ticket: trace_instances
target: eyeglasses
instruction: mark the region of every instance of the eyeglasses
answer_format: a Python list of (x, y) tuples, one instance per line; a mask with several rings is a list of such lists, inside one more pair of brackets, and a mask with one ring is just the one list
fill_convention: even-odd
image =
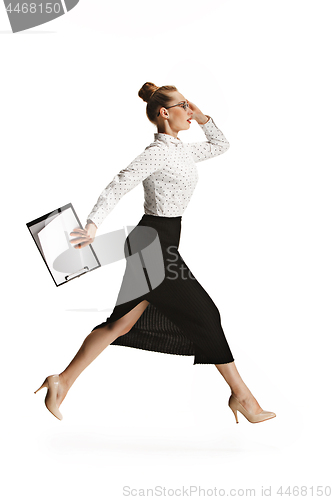
[[(178, 104), (167, 107), (163, 106), (166, 110), (167, 109), (174, 107), (179, 106), (183, 107), (184, 110), (187, 110), (189, 107), (189, 103), (185, 101), (183, 101), (179, 103)], [(157, 116), (161, 115), (160, 114), (160, 112), (158, 112)]]

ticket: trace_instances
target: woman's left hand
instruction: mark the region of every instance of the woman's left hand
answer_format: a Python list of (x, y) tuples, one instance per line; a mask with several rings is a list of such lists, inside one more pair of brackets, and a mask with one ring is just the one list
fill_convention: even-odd
[(74, 245), (75, 250), (76, 249), (80, 249), (85, 247), (93, 242), (94, 240), (97, 229), (96, 225), (93, 223), (88, 223), (85, 227), (85, 229), (77, 228), (74, 229), (70, 234), (70, 236), (75, 236), (75, 238), (69, 241)]
[(192, 118), (193, 119), (197, 121), (198, 123), (203, 124), (207, 122), (209, 118), (209, 117), (204, 114), (195, 104), (187, 100), (188, 103), (193, 113)]

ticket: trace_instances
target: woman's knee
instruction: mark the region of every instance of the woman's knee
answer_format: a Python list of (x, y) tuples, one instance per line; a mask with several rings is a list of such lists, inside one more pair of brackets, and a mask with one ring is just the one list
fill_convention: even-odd
[(119, 337), (127, 334), (138, 320), (146, 308), (150, 303), (146, 301), (143, 301), (135, 307), (129, 312), (120, 318), (108, 324), (107, 327), (108, 331), (113, 333), (117, 337)]
[(128, 333), (139, 319), (148, 305), (150, 305), (148, 301), (144, 300), (135, 307), (128, 313), (117, 321), (119, 321), (119, 336), (122, 336)]
[(113, 334), (116, 338), (124, 335), (129, 332), (130, 327), (123, 321), (122, 322), (123, 318), (119, 318), (121, 319), (112, 322), (107, 325), (107, 329), (109, 333)]
[(125, 324), (120, 325), (119, 329), (117, 331), (117, 336), (120, 337), (125, 335), (131, 330), (132, 326), (125, 323)]

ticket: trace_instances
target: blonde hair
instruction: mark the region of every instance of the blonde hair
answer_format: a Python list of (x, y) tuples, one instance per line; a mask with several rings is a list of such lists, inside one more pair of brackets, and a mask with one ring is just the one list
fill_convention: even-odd
[(139, 97), (143, 99), (143, 101), (147, 102), (146, 113), (149, 120), (156, 125), (157, 123), (157, 115), (161, 107), (165, 107), (169, 105), (172, 101), (172, 97), (170, 96), (170, 92), (179, 91), (175, 86), (169, 85), (158, 87), (154, 83), (150, 82), (146, 82), (141, 88), (138, 93)]

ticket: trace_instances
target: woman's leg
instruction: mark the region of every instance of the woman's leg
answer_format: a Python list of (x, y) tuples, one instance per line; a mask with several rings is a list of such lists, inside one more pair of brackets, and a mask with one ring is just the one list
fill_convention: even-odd
[(217, 364), (215, 365), (230, 387), (233, 395), (238, 399), (245, 409), (252, 413), (257, 414), (263, 410), (258, 403), (242, 379), (237, 369), (234, 360), (233, 362), (222, 364)]
[(136, 322), (149, 304), (145, 299), (135, 307), (128, 313), (110, 325), (93, 330), (85, 339), (82, 345), (76, 355), (63, 372), (59, 374), (59, 388), (56, 401), (59, 408), (69, 389), (77, 378), (88, 365), (109, 345), (120, 336), (126, 334)]

